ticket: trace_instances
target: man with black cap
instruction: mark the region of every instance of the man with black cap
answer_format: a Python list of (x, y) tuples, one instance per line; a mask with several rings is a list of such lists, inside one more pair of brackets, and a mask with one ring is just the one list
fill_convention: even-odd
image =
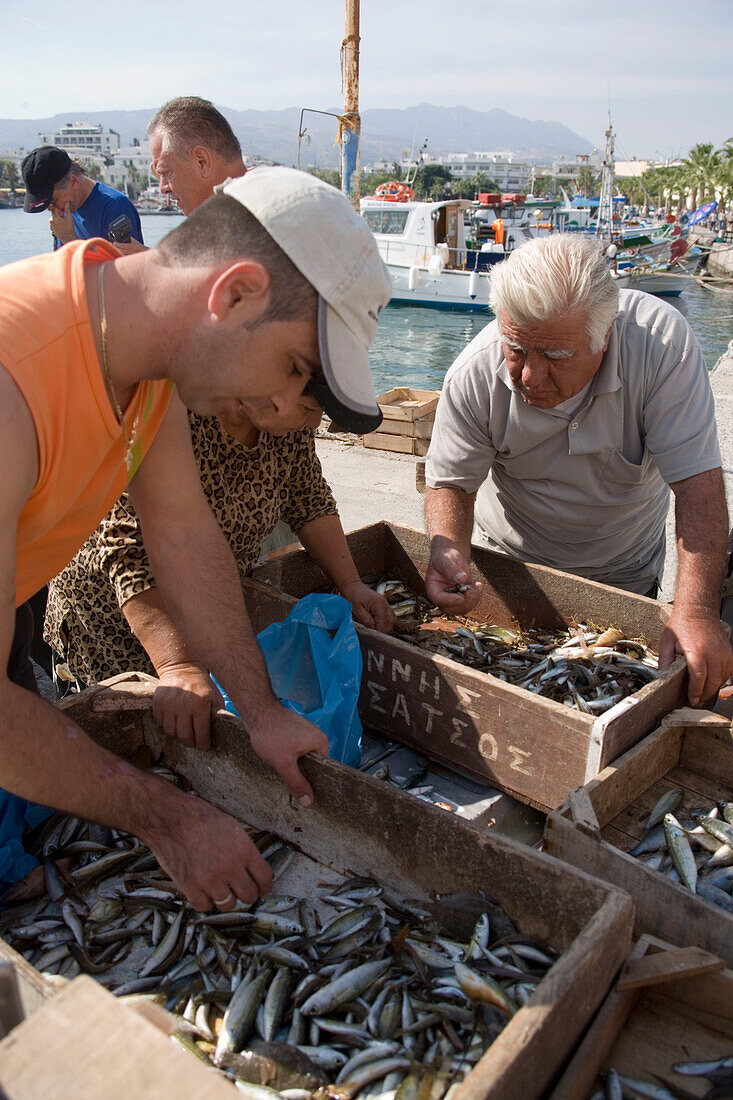
[(50, 228), (54, 238), (54, 249), (75, 239), (108, 238), (110, 225), (123, 214), (130, 219), (130, 236), (143, 243), (141, 223), (137, 209), (126, 195), (101, 182), (92, 180), (78, 162), (72, 160), (64, 150), (53, 146), (44, 146), (33, 150), (23, 160), (21, 169), (26, 188), (24, 211), (31, 213), (38, 213), (51, 209)]
[(0, 268), (0, 548), (0, 770), (5, 788), (20, 796), (131, 832), (145, 841), (194, 908), (228, 910), (269, 890), (273, 875), (240, 823), (201, 800), (131, 766), (92, 742), (64, 713), (8, 680), (4, 673), (13, 633), (14, 607), (59, 572), (128, 483), (161, 594), (182, 635), (233, 699), (257, 754), (282, 777), (298, 805), (311, 806), (314, 794), (297, 761), (309, 751), (327, 752), (327, 739), (314, 725), (277, 703), (248, 620), (234, 559), (204, 497), (191, 446), (185, 407), (235, 420), (242, 410), (292, 410), (308, 386), (337, 423), (353, 431), (372, 431), (382, 420), (370, 379), (368, 351), (392, 286), (369, 229), (342, 194), (314, 177), (287, 168), (261, 168), (227, 184), (155, 248), (122, 258), (101, 240), (73, 243), (57, 252)]

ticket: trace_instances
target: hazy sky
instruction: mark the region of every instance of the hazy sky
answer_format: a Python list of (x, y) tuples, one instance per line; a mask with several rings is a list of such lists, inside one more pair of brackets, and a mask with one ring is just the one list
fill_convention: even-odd
[[(602, 144), (609, 99), (617, 138), (617, 157), (685, 154), (694, 143), (707, 140), (719, 145), (733, 135), (733, 0), (514, 0), (457, 0), (361, 0), (361, 107), (408, 107), (424, 102), (442, 106), (464, 105), (482, 111), (496, 106), (528, 118), (560, 121), (595, 144)], [(339, 51), (344, 32), (344, 0), (210, 0), (206, 3), (189, 0), (133, 0), (105, 5), (104, 0), (34, 0), (0, 0), (0, 118), (35, 118), (60, 113), (93, 121), (94, 110), (154, 108), (176, 94), (199, 94), (231, 109), (336, 108), (341, 102)]]

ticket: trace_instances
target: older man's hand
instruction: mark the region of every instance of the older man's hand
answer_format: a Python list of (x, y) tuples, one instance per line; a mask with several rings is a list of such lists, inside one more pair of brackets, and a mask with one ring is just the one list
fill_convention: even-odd
[(671, 665), (676, 655), (681, 654), (686, 658), (689, 671), (688, 699), (692, 706), (698, 706), (714, 696), (719, 689), (733, 674), (733, 652), (729, 638), (721, 621), (712, 615), (675, 608), (660, 639), (659, 668), (663, 670)]
[(53, 205), (49, 207), (51, 213), (50, 222), (50, 230), (63, 245), (77, 239), (77, 237), (72, 215), (70, 204), (66, 203), (63, 210), (61, 210)]
[(426, 588), (429, 599), (440, 608), (450, 614), (465, 615), (478, 604), (482, 587), (482, 583), (472, 580), (470, 565), (456, 547), (449, 546), (440, 549), (434, 548), (426, 573)]

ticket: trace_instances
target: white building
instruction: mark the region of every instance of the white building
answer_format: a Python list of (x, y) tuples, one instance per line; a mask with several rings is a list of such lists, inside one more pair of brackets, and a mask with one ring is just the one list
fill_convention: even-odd
[(39, 134), (39, 145), (52, 145), (65, 149), (69, 154), (105, 156), (112, 155), (120, 146), (120, 136), (114, 131), (104, 132), (101, 124), (92, 124), (86, 121), (77, 121), (60, 127), (56, 133)]
[(127, 183), (133, 168), (137, 177), (138, 187), (145, 188), (151, 182), (156, 182), (150, 171), (151, 157), (148, 141), (138, 145), (121, 146), (114, 152), (111, 164), (107, 164), (102, 170), (104, 180), (111, 186), (127, 194)]

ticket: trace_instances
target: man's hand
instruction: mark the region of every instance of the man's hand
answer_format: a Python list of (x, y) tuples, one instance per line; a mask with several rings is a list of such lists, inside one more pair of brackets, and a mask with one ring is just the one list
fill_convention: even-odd
[(278, 705), (268, 711), (267, 718), (258, 724), (256, 730), (248, 729), (252, 746), (259, 757), (280, 775), (299, 804), (307, 808), (313, 804), (313, 790), (298, 767), (298, 759), (312, 750), (328, 756), (328, 741), (326, 735), (308, 720), (283, 706)]
[(471, 579), (470, 565), (463, 556), (455, 547), (447, 546), (440, 548), (434, 545), (433, 552), (426, 573), (426, 586), (428, 597), (433, 603), (449, 614), (465, 615), (478, 604), (482, 587), (481, 583)]
[(688, 699), (692, 706), (698, 706), (710, 699), (733, 674), (733, 652), (730, 641), (720, 620), (703, 613), (696, 614), (682, 610), (674, 609), (660, 640), (659, 657), (659, 669), (663, 670), (671, 665), (676, 655), (681, 654), (686, 658), (689, 671)]
[(351, 603), (353, 616), (356, 621), (365, 626), (374, 628), (384, 633), (389, 633), (395, 625), (395, 616), (386, 598), (375, 591), (359, 580), (347, 583), (341, 586), (340, 591), (342, 596)]
[(72, 215), (71, 206), (67, 202), (62, 211), (53, 205), (49, 207), (51, 212), (50, 225), (51, 231), (63, 245), (77, 239)]
[(198, 665), (178, 663), (159, 669), (159, 684), (154, 694), (153, 711), (156, 722), (167, 736), (176, 737), (184, 744), (202, 750), (208, 750), (211, 746), (211, 711), (223, 706), (222, 697), (207, 672)]
[(173, 789), (162, 797), (158, 823), (142, 837), (152, 850), (161, 865), (196, 910), (207, 911), (214, 906), (224, 911), (233, 910), (238, 899), (249, 904), (268, 892), (273, 884), (271, 869), (243, 828), (235, 819), (196, 797)]

